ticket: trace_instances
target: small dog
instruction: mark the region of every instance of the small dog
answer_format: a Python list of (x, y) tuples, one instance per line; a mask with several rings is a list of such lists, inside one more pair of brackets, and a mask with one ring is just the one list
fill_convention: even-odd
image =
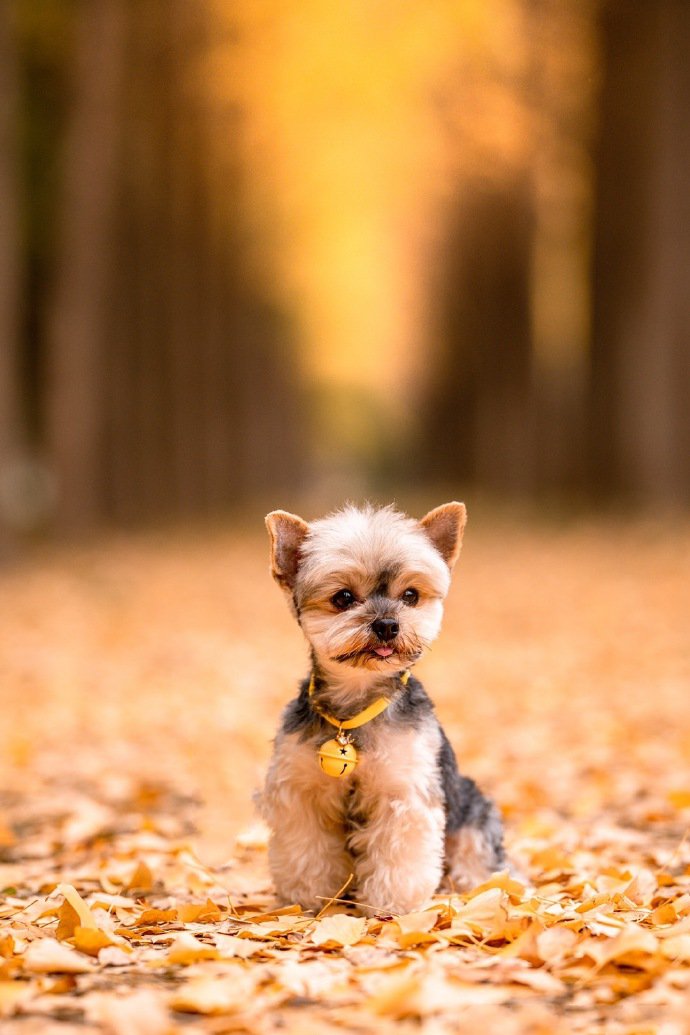
[(506, 864), (500, 813), (469, 778), (459, 775), (455, 755), (421, 683), (408, 672), (439, 633), (451, 572), (459, 555), (466, 516), (464, 504), (453, 502), (437, 507), (418, 522), (391, 508), (349, 507), (309, 524), (285, 511), (273, 511), (266, 519), (271, 542), (271, 572), (287, 596), (311, 649), (312, 670), (283, 714), (259, 807), (270, 828), (269, 863), (280, 900), (318, 909), (354, 876), (357, 901), (370, 912), (403, 913), (420, 908), (445, 880), (456, 891), (470, 889)]

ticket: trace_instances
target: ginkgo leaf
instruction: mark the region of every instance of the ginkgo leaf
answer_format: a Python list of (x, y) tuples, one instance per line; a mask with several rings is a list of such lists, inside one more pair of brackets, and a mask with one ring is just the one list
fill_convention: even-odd
[[(73, 932), (72, 943), (77, 950), (91, 956), (98, 957), (100, 950), (108, 946), (116, 944), (113, 938), (102, 930), (90, 928), (78, 927)], [(118, 940), (117, 944), (122, 948), (124, 943)]]
[(197, 903), (181, 904), (177, 906), (177, 912), (179, 920), (184, 923), (212, 923), (217, 922), (222, 918), (223, 914), (219, 906), (208, 898), (205, 903)]
[(253, 982), (247, 973), (234, 972), (212, 977), (197, 977), (186, 982), (171, 995), (169, 1002), (171, 1007), (178, 1011), (209, 1015), (239, 1012), (246, 1008), (249, 996), (253, 988)]
[(183, 933), (178, 935), (168, 950), (167, 959), (169, 963), (187, 965), (204, 960), (218, 960), (220, 953), (215, 947), (205, 944), (190, 934)]
[(611, 938), (603, 938), (599, 939), (589, 938), (581, 947), (580, 951), (585, 953), (589, 956), (601, 967), (614, 960), (621, 961), (633, 957), (638, 962), (640, 956), (654, 956), (659, 950), (659, 941), (652, 932), (631, 926)]
[[(98, 925), (89, 907), (74, 887), (70, 884), (63, 883), (58, 885), (56, 891), (63, 895), (64, 899), (74, 911), (79, 919), (79, 925), (85, 928), (90, 928), (97, 929)], [(64, 923), (69, 923), (66, 919)]]
[(685, 933), (669, 937), (660, 941), (660, 948), (661, 952), (667, 959), (685, 962), (690, 962), (690, 934)]
[(137, 864), (126, 885), (127, 890), (135, 890), (141, 893), (145, 893), (151, 890), (154, 884), (154, 877), (148, 865), (140, 860)]
[(83, 956), (65, 944), (49, 938), (45, 938), (31, 943), (23, 954), (22, 963), (24, 971), (34, 973), (87, 973), (93, 969), (93, 965), (86, 960)]
[(429, 932), (434, 928), (438, 920), (438, 912), (434, 910), (404, 914), (396, 917), (394, 922), (400, 929), (405, 934), (413, 932)]
[(23, 1004), (35, 996), (38, 990), (27, 983), (16, 981), (12, 981), (0, 980), (0, 1018), (12, 1016), (17, 1010), (19, 1006)]
[(346, 946), (355, 945), (366, 933), (367, 922), (365, 918), (351, 916), (340, 913), (324, 918), (318, 921), (311, 932), (309, 937), (311, 942), (316, 945), (329, 946)]

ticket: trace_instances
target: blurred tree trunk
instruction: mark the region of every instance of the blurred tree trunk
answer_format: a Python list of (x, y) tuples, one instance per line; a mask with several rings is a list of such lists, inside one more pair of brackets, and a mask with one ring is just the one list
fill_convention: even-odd
[(49, 375), (48, 398), (48, 441), (58, 483), (57, 523), (67, 529), (89, 524), (104, 516), (104, 357), (110, 313), (108, 293), (112, 258), (112, 224), (121, 115), (120, 104), (124, 65), (124, 7), (121, 0), (89, 0), (77, 7), (78, 27), (73, 111), (64, 148), (63, 191), (56, 259), (56, 284), (47, 330)]
[(10, 537), (13, 473), (19, 460), (19, 452), (24, 444), (24, 424), (22, 415), (19, 365), (20, 349), (21, 244), (19, 222), (20, 201), (17, 134), (18, 124), (18, 79), (15, 28), (14, 24), (15, 4), (6, 1), (0, 7), (0, 550)]
[(603, 77), (597, 163), (596, 225), (595, 229), (591, 417), (591, 452), (593, 481), (600, 495), (620, 494), (654, 503), (677, 503), (690, 501), (690, 297), (687, 281), (690, 257), (690, 118), (690, 5), (684, 0), (660, 0), (652, 4), (610, 0), (602, 5), (601, 26)]
[(424, 476), (434, 480), (472, 480), (497, 491), (531, 490), (534, 476), (534, 431), (531, 402), (531, 351), (530, 278), (534, 212), (531, 184), (528, 172), (521, 170), (501, 178), (479, 180), (465, 185), (445, 259), (439, 299), (441, 358), (427, 405)]
[(48, 328), (48, 432), (59, 492), (58, 521), (64, 528), (207, 512), (293, 481), (298, 465), (298, 415), (289, 362), (292, 349), (285, 314), (249, 271), (238, 128), (241, 116), (216, 97), (205, 72), (219, 29), (205, 0), (98, 0), (76, 6), (77, 58), (71, 119), (64, 151), (64, 184), (53, 303)]

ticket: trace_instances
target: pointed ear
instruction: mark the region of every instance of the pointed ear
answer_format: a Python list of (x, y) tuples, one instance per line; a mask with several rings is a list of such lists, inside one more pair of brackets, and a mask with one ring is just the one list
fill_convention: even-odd
[(299, 565), (299, 552), (303, 541), (309, 530), (308, 524), (299, 517), (285, 511), (277, 510), (268, 514), (265, 519), (271, 542), (271, 569), (273, 576), (280, 585), (289, 590), (293, 589)]
[(464, 503), (454, 502), (449, 502), (432, 510), (421, 519), (420, 523), (434, 546), (439, 552), (451, 571), (459, 556), (466, 519), (466, 509)]

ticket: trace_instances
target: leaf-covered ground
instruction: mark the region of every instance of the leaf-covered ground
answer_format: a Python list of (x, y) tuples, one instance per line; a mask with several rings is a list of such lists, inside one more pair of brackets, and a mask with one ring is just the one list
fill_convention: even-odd
[(86, 547), (41, 552), (0, 576), (0, 1027), (4, 1035), (65, 1034), (164, 1035), (175, 1032), (393, 1031), (678, 1035), (690, 1031), (690, 535), (687, 525), (586, 523), (564, 527), (530, 525), (516, 516), (471, 522), (441, 638), (420, 669), (465, 769), (494, 794), (505, 812), (511, 852), (533, 884), (526, 888), (502, 874), (470, 896), (443, 896), (412, 916), (365, 919), (333, 902), (318, 917), (276, 908), (266, 870), (265, 833), (252, 816), (251, 791), (259, 782), (279, 712), (306, 666), (303, 644), (268, 573), (262, 533), (235, 530), (114, 538)]

